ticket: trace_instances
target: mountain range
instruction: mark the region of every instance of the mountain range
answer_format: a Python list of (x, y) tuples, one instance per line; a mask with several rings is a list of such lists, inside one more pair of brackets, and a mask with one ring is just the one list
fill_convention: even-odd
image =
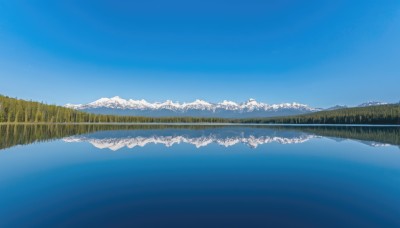
[[(104, 114), (154, 117), (177, 116), (206, 117), (241, 118), (263, 117), (286, 116), (310, 113), (324, 110), (325, 109), (311, 107), (307, 105), (294, 102), (292, 103), (270, 104), (259, 102), (254, 99), (250, 99), (245, 102), (239, 103), (225, 100), (218, 103), (213, 103), (198, 99), (192, 102), (185, 103), (175, 102), (169, 100), (162, 102), (157, 102), (151, 103), (143, 99), (142, 100), (124, 99), (118, 96), (110, 98), (102, 98), (87, 104), (66, 104), (65, 107), (71, 108), (97, 114)], [(377, 105), (383, 105), (388, 103), (378, 102), (367, 102), (358, 106), (363, 107)], [(343, 108), (347, 108), (347, 106), (335, 106), (326, 110), (331, 110)]]

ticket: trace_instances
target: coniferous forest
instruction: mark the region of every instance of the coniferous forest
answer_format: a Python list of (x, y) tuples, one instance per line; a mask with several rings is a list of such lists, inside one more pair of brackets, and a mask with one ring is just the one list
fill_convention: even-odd
[(27, 101), (0, 95), (0, 123), (110, 123), (114, 122), (119, 123), (156, 123), (160, 122), (167, 123), (198, 123), (202, 122), (217, 123), (227, 122), (227, 119), (217, 118), (208, 118), (186, 117), (170, 117), (154, 118), (148, 117), (128, 116), (106, 115), (93, 114), (66, 108), (61, 106), (44, 104), (39, 102)]
[(23, 100), (0, 95), (0, 123), (115, 123), (210, 123), (244, 123), (255, 124), (259, 123), (282, 124), (400, 124), (400, 104), (384, 105), (365, 107), (348, 108), (328, 111), (322, 111), (314, 113), (294, 116), (262, 118), (238, 119), (211, 118), (191, 117), (164, 117), (154, 118), (150, 117), (130, 116), (105, 115), (93, 114), (75, 110), (55, 105), (50, 105), (38, 102)]
[(391, 104), (389, 105), (383, 105), (364, 107), (347, 108), (335, 110), (323, 111), (307, 114), (292, 116), (279, 117), (267, 118), (259, 118), (240, 120), (241, 123), (260, 123), (283, 124), (392, 124), (396, 125), (400, 124), (400, 104)]

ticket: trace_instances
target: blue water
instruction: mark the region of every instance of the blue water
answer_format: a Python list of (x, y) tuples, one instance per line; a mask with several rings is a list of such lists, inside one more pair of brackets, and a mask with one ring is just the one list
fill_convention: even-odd
[(0, 150), (0, 227), (114, 227), (118, 226), (153, 227), (267, 227), (400, 227), (400, 149), (398, 145), (354, 139), (327, 137), (312, 133), (299, 131), (244, 128), (203, 130), (177, 129), (149, 130), (124, 130), (102, 131), (80, 135), (71, 135), (50, 141), (14, 146)]

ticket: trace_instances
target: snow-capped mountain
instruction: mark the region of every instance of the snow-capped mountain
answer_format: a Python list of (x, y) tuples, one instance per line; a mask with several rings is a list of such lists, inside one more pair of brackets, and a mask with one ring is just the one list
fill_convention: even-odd
[(373, 101), (370, 101), (363, 103), (357, 106), (360, 107), (367, 107), (371, 106), (384, 105), (389, 104), (385, 102)]
[[(355, 107), (365, 107), (374, 106), (385, 105), (390, 104), (390, 103), (374, 101), (370, 101), (363, 103)], [(349, 106), (345, 105), (336, 105), (334, 106), (323, 110), (329, 111), (330, 110), (334, 110), (341, 109), (350, 108)]]
[(134, 115), (158, 117), (163, 116), (182, 116), (205, 117), (264, 117), (286, 115), (295, 115), (319, 111), (322, 109), (313, 108), (303, 104), (295, 103), (269, 104), (258, 102), (254, 99), (250, 99), (246, 102), (240, 103), (225, 100), (219, 103), (212, 103), (198, 99), (192, 102), (186, 103), (174, 102), (170, 100), (163, 102), (150, 103), (145, 100), (135, 100), (131, 99), (127, 100), (117, 96), (110, 98), (102, 98), (87, 104), (77, 104), (79, 105), (69, 104), (65, 105), (65, 107), (101, 114)]

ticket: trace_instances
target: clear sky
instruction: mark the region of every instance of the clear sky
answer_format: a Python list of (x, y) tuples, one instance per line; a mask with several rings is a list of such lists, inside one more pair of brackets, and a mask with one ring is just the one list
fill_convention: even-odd
[(327, 107), (337, 104), (355, 105), (370, 100), (393, 102), (400, 100), (400, 0), (312, 0), (302, 1), (280, 0), (242, 0), (203, 0), (199, 1), (177, 0), (115, 1), (93, 0), (89, 1), (77, 0), (42, 1), (0, 0), (0, 93), (14, 97), (43, 101), (56, 104), (75, 103), (86, 103), (102, 97), (120, 96), (124, 98), (143, 99), (158, 101), (169, 99), (176, 101), (191, 101), (198, 98), (214, 102), (225, 100), (244, 101), (251, 97), (266, 103), (290, 102), (294, 101), (318, 107)]

